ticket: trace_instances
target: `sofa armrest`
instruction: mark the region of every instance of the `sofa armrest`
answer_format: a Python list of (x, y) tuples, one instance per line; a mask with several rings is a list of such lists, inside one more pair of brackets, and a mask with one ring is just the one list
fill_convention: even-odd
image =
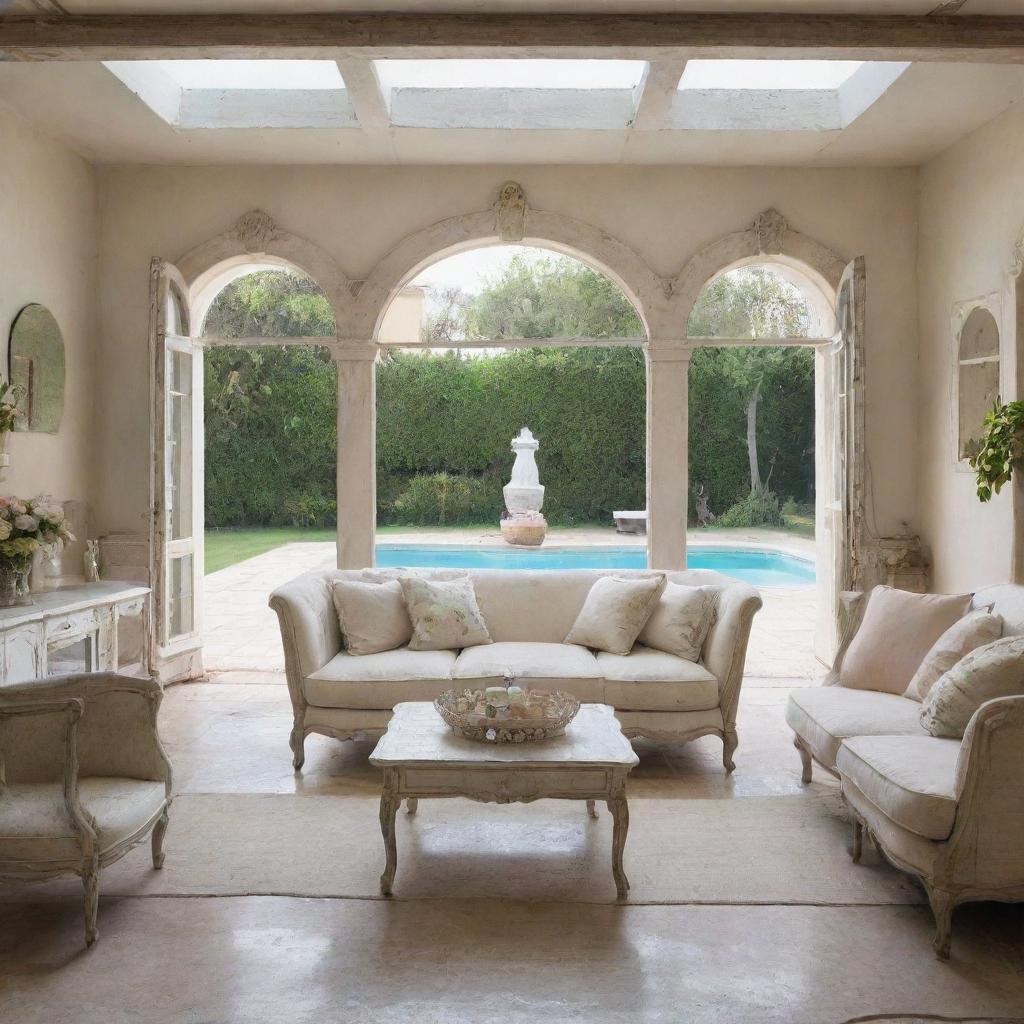
[(268, 603), (278, 616), (285, 657), (286, 674), (293, 704), (303, 707), (302, 681), (305, 677), (323, 667), (341, 651), (342, 637), (328, 581), (323, 572), (308, 572), (272, 591)]
[(728, 729), (734, 721), (743, 676), (746, 652), (753, 617), (762, 606), (760, 594), (751, 586), (737, 583), (723, 587), (719, 597), (717, 617), (705, 641), (703, 652), (703, 665), (718, 679), (720, 705)]
[(839, 685), (842, 661), (861, 624), (866, 606), (866, 593), (859, 591), (843, 591), (838, 594), (840, 636), (838, 649), (832, 667), (823, 680), (822, 685)]
[(971, 885), (1001, 887), (1009, 884), (1024, 885), (1024, 860), (1019, 852), (1024, 848), (1024, 695), (992, 699), (981, 706), (968, 724), (958, 757), (956, 773), (957, 814), (953, 832), (950, 838), (946, 870), (954, 884), (963, 875), (970, 876)]

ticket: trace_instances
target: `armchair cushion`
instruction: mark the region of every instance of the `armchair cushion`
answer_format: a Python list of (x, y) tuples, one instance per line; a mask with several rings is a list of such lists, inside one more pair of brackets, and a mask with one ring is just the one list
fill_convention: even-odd
[[(67, 812), (61, 785), (52, 783), (20, 783), (0, 789), (0, 866), (5, 861), (78, 861), (82, 855), (81, 842)], [(87, 820), (92, 824), (97, 836), (96, 850), (100, 856), (150, 823), (160, 814), (167, 798), (164, 782), (100, 777), (80, 778), (78, 789), (80, 804)]]
[(839, 681), (843, 687), (903, 695), (924, 658), (946, 630), (968, 612), (971, 600), (970, 594), (957, 595), (915, 594), (884, 586), (877, 586), (871, 591), (860, 627), (843, 656), (839, 668)]
[(836, 766), (842, 778), (852, 780), (863, 795), (898, 825), (927, 839), (944, 841), (952, 831), (957, 809), (956, 784), (956, 769), (960, 743), (954, 740), (914, 736), (862, 736), (845, 740), (839, 748)]
[(792, 690), (786, 708), (786, 722), (807, 745), (816, 759), (830, 769), (834, 767), (841, 742), (846, 738), (858, 736), (928, 736), (919, 720), (920, 708), (918, 703), (894, 694), (848, 689), (838, 686), (816, 686)]
[(629, 655), (623, 656), (600, 652), (597, 656), (597, 665), (604, 678), (604, 701), (619, 709), (642, 711), (685, 711), (713, 709), (719, 704), (719, 682), (708, 670), (690, 660), (657, 650), (650, 649), (637, 644)]
[(604, 702), (603, 682), (597, 660), (589, 650), (581, 646), (540, 642), (499, 642), (488, 646), (470, 648), (461, 652), (456, 663), (453, 678), (457, 687), (474, 688), (500, 684), (506, 671), (510, 670), (513, 676), (527, 688), (567, 690), (584, 702)]
[(391, 710), (397, 702), (432, 700), (451, 685), (456, 656), (454, 651), (415, 651), (403, 646), (395, 650), (359, 656), (342, 652), (320, 669), (306, 677), (303, 684), (304, 697), (312, 706), (375, 710)]

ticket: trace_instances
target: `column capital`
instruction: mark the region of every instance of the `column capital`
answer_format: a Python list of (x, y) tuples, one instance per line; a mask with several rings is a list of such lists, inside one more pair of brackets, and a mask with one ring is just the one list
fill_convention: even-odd
[(362, 340), (339, 339), (336, 343), (330, 346), (333, 358), (338, 362), (371, 362), (376, 359), (379, 349), (375, 343)]

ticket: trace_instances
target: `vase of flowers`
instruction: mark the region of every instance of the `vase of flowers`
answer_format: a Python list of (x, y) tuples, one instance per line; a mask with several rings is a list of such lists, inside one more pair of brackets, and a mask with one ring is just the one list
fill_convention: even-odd
[(32, 604), (29, 576), (36, 553), (45, 545), (62, 545), (75, 539), (66, 527), (63, 505), (51, 498), (41, 496), (26, 500), (13, 497), (0, 498), (0, 608)]

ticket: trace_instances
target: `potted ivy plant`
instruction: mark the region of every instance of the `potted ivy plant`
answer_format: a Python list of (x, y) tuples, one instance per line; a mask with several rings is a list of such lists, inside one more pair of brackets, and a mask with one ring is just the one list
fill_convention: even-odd
[(977, 473), (977, 494), (980, 501), (987, 502), (1010, 480), (1013, 472), (1024, 468), (1024, 399), (1007, 403), (996, 402), (984, 421), (985, 430), (978, 450), (970, 458), (970, 465)]

